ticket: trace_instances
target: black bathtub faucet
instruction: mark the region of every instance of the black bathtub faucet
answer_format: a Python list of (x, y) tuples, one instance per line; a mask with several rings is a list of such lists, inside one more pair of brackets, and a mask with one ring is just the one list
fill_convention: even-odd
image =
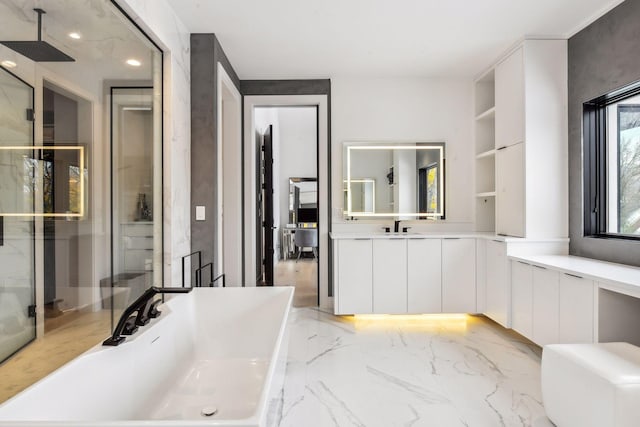
[[(143, 326), (149, 323), (150, 319), (158, 317), (161, 313), (156, 307), (162, 302), (159, 300), (152, 301), (156, 294), (165, 294), (188, 293), (194, 288), (190, 287), (179, 288), (169, 287), (163, 287), (161, 288), (152, 286), (148, 289), (124, 311), (111, 337), (102, 342), (104, 346), (116, 346), (122, 343), (126, 339), (124, 335), (130, 335), (137, 331), (139, 326)], [(134, 312), (138, 315), (133, 316)]]

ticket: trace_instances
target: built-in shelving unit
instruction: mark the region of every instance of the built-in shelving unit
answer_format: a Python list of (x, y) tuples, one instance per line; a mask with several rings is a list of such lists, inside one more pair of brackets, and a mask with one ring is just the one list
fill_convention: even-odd
[(476, 184), (475, 190), (476, 194), (476, 231), (495, 231), (496, 188), (495, 147), (495, 73), (493, 67), (476, 80), (474, 85), (475, 105), (474, 135), (476, 160), (475, 164)]

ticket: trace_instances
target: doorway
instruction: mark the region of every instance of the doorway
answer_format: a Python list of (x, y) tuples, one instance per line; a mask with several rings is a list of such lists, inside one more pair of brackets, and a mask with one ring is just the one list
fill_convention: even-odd
[(318, 306), (318, 256), (319, 252), (318, 225), (319, 219), (317, 181), (318, 149), (318, 106), (263, 106), (254, 108), (255, 129), (258, 133), (256, 149), (257, 170), (256, 217), (261, 229), (256, 229), (256, 248), (258, 273), (257, 284), (269, 286), (295, 286), (294, 306)]
[(94, 298), (92, 292), (85, 289), (93, 280), (93, 238), (91, 218), (86, 211), (89, 201), (85, 198), (93, 193), (84, 191), (88, 181), (88, 166), (91, 161), (91, 139), (93, 132), (92, 122), (85, 119), (92, 116), (92, 102), (85, 99), (48, 81), (44, 81), (42, 96), (43, 109), (42, 126), (43, 149), (40, 154), (42, 165), (43, 254), (44, 314), (44, 332), (48, 333), (81, 317), (84, 312), (93, 311)]

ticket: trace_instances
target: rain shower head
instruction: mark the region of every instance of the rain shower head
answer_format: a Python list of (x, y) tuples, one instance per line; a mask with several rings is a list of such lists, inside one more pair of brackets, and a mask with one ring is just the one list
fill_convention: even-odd
[(74, 59), (45, 41), (42, 40), (42, 14), (46, 13), (44, 10), (38, 8), (34, 9), (38, 15), (38, 41), (0, 41), (0, 43), (36, 62), (74, 62)]

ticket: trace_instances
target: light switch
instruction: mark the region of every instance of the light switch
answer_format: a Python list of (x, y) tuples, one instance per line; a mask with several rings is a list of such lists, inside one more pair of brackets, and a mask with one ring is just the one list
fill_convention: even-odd
[(206, 217), (205, 212), (205, 206), (196, 206), (196, 214), (195, 212), (196, 217), (196, 221), (204, 221)]

